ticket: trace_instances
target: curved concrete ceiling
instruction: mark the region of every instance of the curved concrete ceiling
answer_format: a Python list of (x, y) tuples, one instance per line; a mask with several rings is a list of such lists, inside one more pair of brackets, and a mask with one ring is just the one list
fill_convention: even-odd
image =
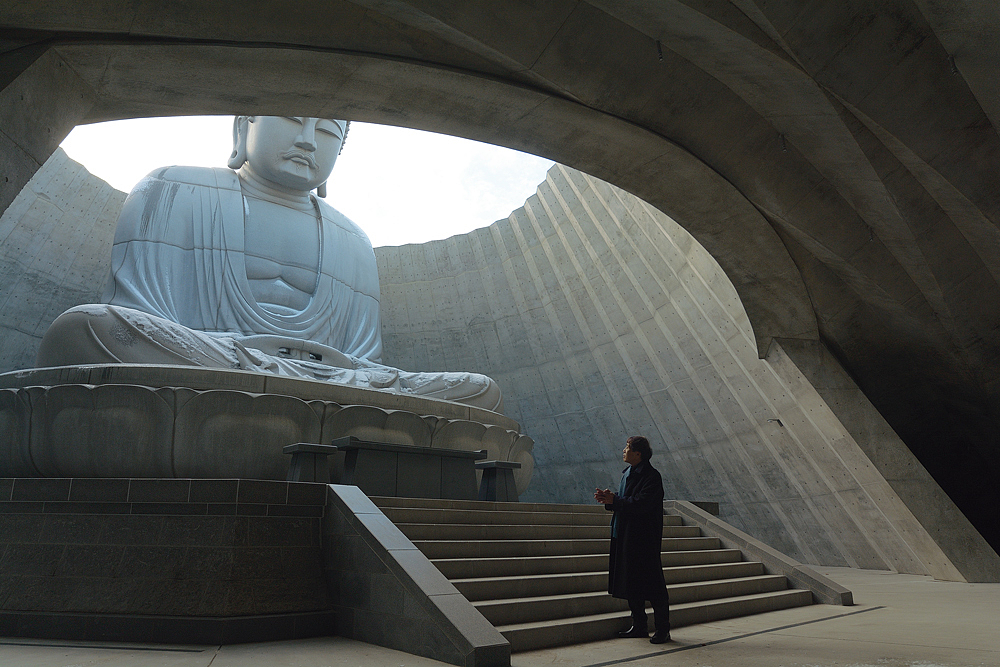
[[(0, 9), (5, 86), (44, 53), (69, 67), (86, 90), (71, 124), (126, 117), (202, 113), (253, 113), (337, 116), (448, 133), (540, 154), (611, 182), (654, 204), (691, 232), (719, 262), (738, 291), (751, 320), (761, 357), (771, 338), (822, 338), (916, 453), (951, 493), (970, 493), (959, 471), (974, 469), (1000, 474), (1000, 457), (992, 435), (1000, 424), (1000, 230), (1000, 138), (997, 134), (1000, 8), (971, 0), (595, 0), (507, 1), (381, 0), (227, 3), (139, 0), (14, 0)], [(1, 130), (17, 145), (21, 130)], [(3, 117), (20, 117), (8, 106)]]

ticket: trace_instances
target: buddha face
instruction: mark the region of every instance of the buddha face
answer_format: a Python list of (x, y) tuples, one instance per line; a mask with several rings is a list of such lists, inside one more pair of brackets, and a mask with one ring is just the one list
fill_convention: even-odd
[(303, 117), (286, 117), (257, 116), (249, 118), (246, 142), (246, 169), (254, 176), (264, 181), (286, 189), (305, 192), (311, 191), (326, 181), (332, 171), (343, 142), (343, 129), (340, 123), (332, 120)]

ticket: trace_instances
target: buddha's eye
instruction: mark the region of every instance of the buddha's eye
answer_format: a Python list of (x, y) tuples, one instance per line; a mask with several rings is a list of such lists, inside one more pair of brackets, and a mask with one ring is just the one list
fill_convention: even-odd
[(342, 130), (337, 124), (325, 119), (318, 120), (315, 128), (317, 133), (321, 133), (335, 139), (340, 139), (342, 136)]

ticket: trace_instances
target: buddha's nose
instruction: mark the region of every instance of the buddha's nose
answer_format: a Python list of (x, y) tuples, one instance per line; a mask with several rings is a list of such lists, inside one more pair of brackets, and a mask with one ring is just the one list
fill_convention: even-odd
[(295, 146), (301, 149), (313, 152), (317, 149), (315, 141), (315, 135), (316, 119), (309, 118), (305, 121), (302, 127), (302, 130), (296, 138), (295, 142)]

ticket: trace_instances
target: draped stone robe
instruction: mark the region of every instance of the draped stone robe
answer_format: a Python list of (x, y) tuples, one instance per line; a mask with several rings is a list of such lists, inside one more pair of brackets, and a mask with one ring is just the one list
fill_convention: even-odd
[(207, 333), (270, 334), (320, 343), (355, 357), (379, 363), (381, 356), (378, 277), (374, 252), (365, 233), (349, 219), (325, 203), (312, 198), (317, 214), (321, 214), (318, 280), (307, 308), (291, 314), (271, 312), (255, 302), (247, 277), (244, 252), (244, 226), (249, 207), (242, 194), (238, 176), (233, 170), (221, 168), (169, 167), (153, 173), (135, 187), (123, 208), (112, 252), (112, 278), (102, 299), (105, 303), (132, 308)]

